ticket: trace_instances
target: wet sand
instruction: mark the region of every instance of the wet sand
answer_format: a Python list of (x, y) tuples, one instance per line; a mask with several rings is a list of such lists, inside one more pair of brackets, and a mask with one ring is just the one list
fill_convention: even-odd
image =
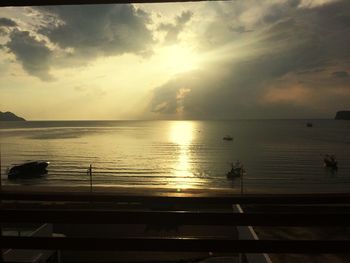
[[(34, 192), (65, 193), (63, 192), (76, 193), (87, 193), (91, 192), (101, 194), (132, 194), (137, 195), (163, 195), (163, 196), (176, 194), (185, 195), (202, 195), (204, 194), (216, 196), (218, 195), (222, 196), (241, 195), (241, 191), (239, 187), (231, 188), (217, 188), (213, 187), (202, 189), (204, 188), (178, 188), (170, 187), (148, 186), (112, 185), (95, 185), (91, 188), (88, 183), (85, 185), (78, 185), (74, 184), (70, 185), (46, 185), (24, 184), (6, 184), (1, 186), (2, 191)], [(250, 185), (249, 187), (244, 186), (243, 194), (315, 194), (313, 195), (322, 194), (331, 194), (335, 193), (340, 194), (345, 192), (340, 188), (321, 188), (317, 191), (311, 192), (307, 185), (296, 188), (289, 188), (288, 185), (282, 188), (281, 186), (272, 188), (265, 188), (258, 185), (254, 186)], [(238, 185), (240, 183), (238, 179), (237, 181), (232, 182)]]
[(47, 186), (25, 185), (2, 185), (1, 191), (5, 192), (38, 193), (82, 193), (106, 194), (143, 195), (145, 196), (150, 195), (157, 195), (161, 196), (174, 195), (196, 195), (209, 194), (214, 196), (219, 195), (225, 196), (230, 195), (237, 194), (239, 193), (230, 188), (214, 188), (206, 189), (184, 188), (170, 188), (148, 187), (141, 187), (119, 186), (93, 186), (92, 190), (89, 186), (84, 186), (82, 185), (78, 186), (74, 185), (70, 186)]

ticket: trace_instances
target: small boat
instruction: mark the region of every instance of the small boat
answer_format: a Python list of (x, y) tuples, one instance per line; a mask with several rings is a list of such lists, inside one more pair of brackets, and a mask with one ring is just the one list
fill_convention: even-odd
[(232, 179), (232, 178), (241, 177), (244, 173), (245, 172), (244, 169), (243, 165), (241, 164), (239, 160), (237, 160), (235, 164), (231, 163), (231, 169), (227, 174), (227, 178)]
[(313, 124), (311, 122), (307, 122), (306, 125), (308, 127), (313, 127)]
[(337, 170), (338, 168), (338, 164), (336, 159), (334, 155), (332, 155), (326, 154), (324, 158), (324, 167), (334, 169), (332, 170)]
[(8, 179), (15, 179), (20, 178), (24, 179), (27, 178), (40, 177), (46, 175), (48, 171), (46, 169), (49, 164), (49, 162), (45, 162), (33, 161), (35, 162), (30, 162), (14, 166), (9, 170), (8, 175)]
[(223, 140), (230, 141), (234, 140), (233, 139), (233, 137), (229, 135), (227, 135), (223, 137)]

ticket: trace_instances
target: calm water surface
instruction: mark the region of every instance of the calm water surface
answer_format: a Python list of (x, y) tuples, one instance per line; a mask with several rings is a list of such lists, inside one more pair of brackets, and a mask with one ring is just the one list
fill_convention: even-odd
[[(296, 192), (333, 192), (350, 190), (350, 121), (314, 120), (312, 128), (306, 128), (306, 120), (242, 120), (238, 121), (96, 121), (2, 122), (0, 132), (1, 140), (2, 184), (43, 185), (87, 185), (89, 181), (87, 171), (89, 164), (93, 165), (94, 185), (103, 185), (184, 188), (228, 188), (239, 189), (240, 179), (228, 180), (225, 175), (230, 168), (229, 163), (239, 159), (244, 165), (247, 172), (244, 177), (244, 187), (247, 192), (258, 190), (267, 192), (274, 190)], [(6, 170), (13, 165), (32, 160), (41, 160), (50, 161), (46, 178), (12, 181), (7, 180)], [(339, 169), (336, 174), (324, 168), (321, 154), (336, 153), (339, 165)], [(221, 138), (227, 134), (234, 137), (234, 141), (225, 141)]]

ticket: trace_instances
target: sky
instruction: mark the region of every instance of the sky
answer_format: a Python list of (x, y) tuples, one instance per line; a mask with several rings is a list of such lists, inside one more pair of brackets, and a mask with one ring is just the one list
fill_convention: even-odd
[(234, 0), (213, 2), (113, 5), (58, 6), (45, 7), (0, 7), (0, 110), (12, 112), (29, 120), (105, 120), (146, 119), (268, 119), (333, 118), (337, 110), (350, 110), (350, 0)]

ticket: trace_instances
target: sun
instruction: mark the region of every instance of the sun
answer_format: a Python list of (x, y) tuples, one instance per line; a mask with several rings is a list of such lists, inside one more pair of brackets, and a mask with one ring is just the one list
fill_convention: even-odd
[(191, 71), (199, 68), (200, 64), (200, 58), (198, 54), (191, 47), (184, 45), (172, 45), (161, 48), (160, 53), (161, 58), (164, 69), (174, 74)]
[(187, 147), (192, 141), (193, 140), (194, 132), (194, 123), (190, 121), (174, 121), (171, 123), (170, 136), (170, 140), (174, 143), (178, 145), (183, 148)]

